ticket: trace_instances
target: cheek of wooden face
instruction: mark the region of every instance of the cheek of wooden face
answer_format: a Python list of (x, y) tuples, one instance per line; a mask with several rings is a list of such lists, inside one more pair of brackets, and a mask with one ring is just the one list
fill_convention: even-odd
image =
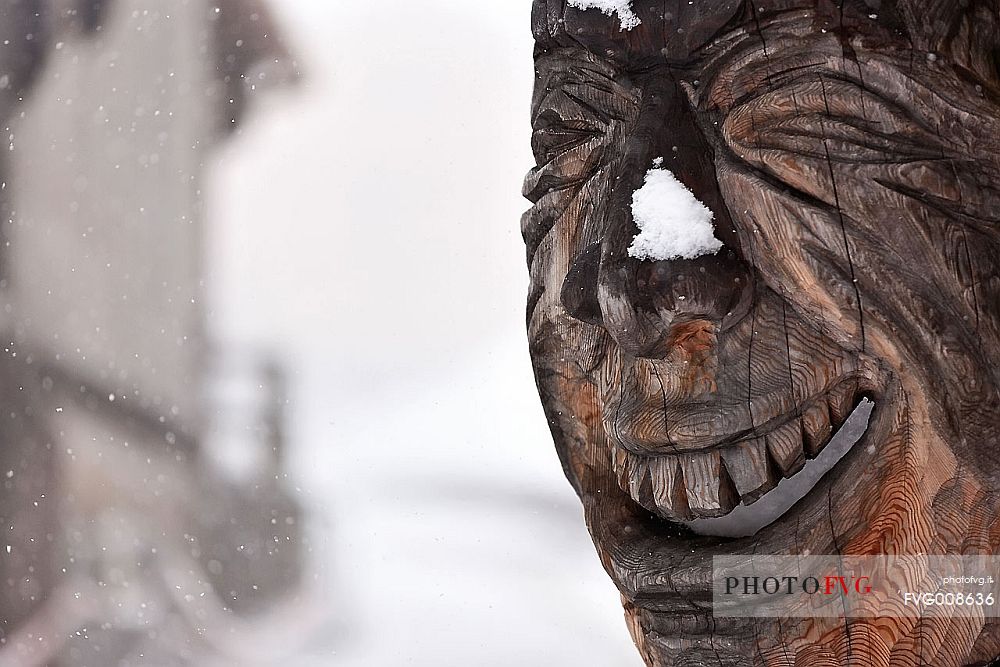
[(861, 345), (861, 316), (856, 285), (844, 243), (844, 234), (839, 221), (831, 218), (828, 212), (801, 205), (784, 192), (757, 176), (753, 171), (723, 162), (719, 168), (720, 186), (732, 211), (738, 211), (734, 224), (740, 233), (744, 255), (765, 282), (772, 287), (802, 315), (847, 349), (859, 349)]

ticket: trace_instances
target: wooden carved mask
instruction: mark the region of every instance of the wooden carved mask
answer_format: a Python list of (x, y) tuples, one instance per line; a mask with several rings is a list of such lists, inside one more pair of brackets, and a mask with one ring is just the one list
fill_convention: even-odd
[[(717, 619), (712, 616), (709, 577), (713, 555), (755, 553), (779, 554), (999, 553), (1000, 531), (1000, 4), (995, 0), (637, 0), (632, 7), (639, 25), (625, 30), (619, 18), (557, 0), (535, 0), (532, 21), (537, 46), (532, 145), (537, 162), (523, 191), (534, 204), (521, 221), (531, 275), (527, 326), (538, 388), (566, 474), (582, 500), (587, 523), (603, 563), (622, 593), (629, 628), (649, 665), (985, 665), (1000, 655), (1000, 625), (989, 619)], [(638, 260), (627, 251), (638, 231), (629, 206), (656, 160), (712, 211), (722, 250), (690, 259)], [(864, 396), (875, 403), (865, 435), (798, 503), (750, 536), (714, 538), (690, 528), (761, 500), (784, 478), (794, 478), (824, 447)]]

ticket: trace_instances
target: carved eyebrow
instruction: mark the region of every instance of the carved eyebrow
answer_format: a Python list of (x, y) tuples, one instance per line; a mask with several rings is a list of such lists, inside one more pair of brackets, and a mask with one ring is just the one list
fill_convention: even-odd
[(552, 92), (543, 103), (538, 104), (532, 119), (532, 126), (536, 129), (543, 129), (555, 126), (577, 129), (599, 130), (608, 124), (609, 119), (601, 114), (595, 113), (587, 107), (579, 104), (574, 100), (566, 95), (560, 90)]
[(611, 120), (611, 116), (597, 104), (586, 100), (582, 94), (586, 92), (586, 87), (574, 84), (569, 84), (562, 89), (562, 94), (584, 110), (591, 113), (600, 119), (602, 123), (606, 123)]
[(638, 104), (637, 98), (633, 95), (607, 92), (592, 88), (585, 84), (568, 83), (552, 89), (536, 104), (532, 121), (535, 126), (540, 122), (547, 120), (552, 121), (554, 114), (565, 123), (569, 124), (574, 122), (592, 127), (596, 129), (606, 126), (614, 121), (623, 121), (631, 116)]
[(532, 133), (531, 142), (533, 151), (539, 164), (542, 164), (552, 159), (557, 154), (565, 152), (585, 143), (599, 134), (598, 130), (585, 127), (573, 127), (574, 123), (563, 124), (558, 122), (541, 126)]
[(614, 67), (607, 63), (593, 60), (592, 54), (576, 50), (555, 52), (542, 57), (537, 62), (536, 91), (545, 91), (536, 97), (533, 107), (533, 123), (546, 110), (555, 110), (566, 120), (572, 119), (595, 122), (604, 125), (613, 120), (625, 120), (630, 114), (630, 109), (639, 103), (639, 93), (626, 83), (616, 80)]

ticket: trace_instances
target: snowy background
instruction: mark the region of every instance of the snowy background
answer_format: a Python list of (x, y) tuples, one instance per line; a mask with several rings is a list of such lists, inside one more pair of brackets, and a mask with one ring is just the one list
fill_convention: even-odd
[(517, 219), (528, 204), (519, 195), (521, 179), (531, 163), (528, 122), (532, 75), (529, 2), (430, 0), (420, 3), (360, 3), (343, 0), (282, 0), (272, 3), (304, 71), (299, 87), (262, 96), (250, 118), (211, 166), (208, 195), (210, 326), (216, 338), (274, 351), (289, 369), (290, 468), (302, 501), (311, 510), (311, 577), (325, 604), (320, 620), (293, 663), (297, 665), (525, 665), (624, 666), (641, 664), (627, 634), (617, 593), (601, 568), (585, 530), (579, 504), (561, 473), (532, 383), (523, 328), (526, 270)]

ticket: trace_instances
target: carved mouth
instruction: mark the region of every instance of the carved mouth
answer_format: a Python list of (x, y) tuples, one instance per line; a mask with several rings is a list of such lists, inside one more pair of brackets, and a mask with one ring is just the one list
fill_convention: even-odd
[[(686, 523), (695, 531), (705, 534), (732, 536), (748, 535), (777, 519), (812, 488), (847, 452), (863, 433), (872, 409), (868, 391), (857, 391), (857, 382), (849, 377), (824, 394), (802, 405), (792, 413), (774, 417), (747, 438), (706, 449), (661, 455), (640, 455), (613, 443), (613, 465), (619, 485), (632, 499), (648, 510), (667, 520)], [(769, 498), (758, 508), (749, 508), (766, 494)]]

